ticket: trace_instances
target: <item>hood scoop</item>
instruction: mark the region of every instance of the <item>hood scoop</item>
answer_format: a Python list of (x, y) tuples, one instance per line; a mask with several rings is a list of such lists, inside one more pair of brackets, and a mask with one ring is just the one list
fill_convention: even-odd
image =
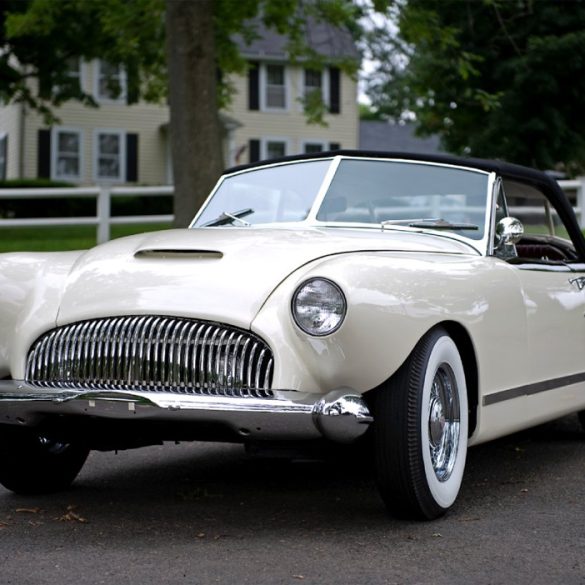
[(155, 258), (166, 259), (194, 259), (205, 260), (220, 259), (224, 256), (222, 252), (214, 250), (191, 249), (173, 248), (145, 248), (137, 251), (133, 256), (138, 259), (145, 258), (151, 259)]

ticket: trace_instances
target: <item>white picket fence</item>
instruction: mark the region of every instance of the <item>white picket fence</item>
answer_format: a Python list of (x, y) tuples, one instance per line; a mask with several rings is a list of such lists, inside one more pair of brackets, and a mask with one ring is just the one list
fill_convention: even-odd
[(572, 204), (580, 226), (582, 230), (585, 229), (585, 176), (572, 180), (559, 180), (558, 183), (568, 197)]
[(41, 218), (0, 218), (0, 238), (2, 227), (60, 226), (77, 225), (95, 225), (97, 230), (97, 242), (102, 243), (110, 240), (110, 227), (115, 224), (126, 224), (171, 223), (175, 217), (171, 214), (155, 215), (111, 216), (112, 197), (160, 196), (172, 196), (174, 192), (173, 186), (123, 187), (95, 186), (78, 188), (14, 189), (0, 189), (0, 199), (78, 198), (92, 198), (96, 200), (96, 215), (87, 217)]
[[(96, 198), (96, 215), (88, 217), (60, 218), (29, 218), (25, 219), (11, 218), (0, 218), (0, 238), (2, 227), (60, 226), (75, 225), (95, 225), (97, 230), (97, 240), (99, 244), (110, 240), (110, 227), (115, 224), (128, 224), (169, 223), (173, 221), (174, 215), (151, 215), (111, 216), (111, 203), (113, 197), (156, 196), (172, 196), (174, 192), (173, 186), (123, 187), (95, 186), (83, 188), (11, 189), (0, 189), (0, 199), (76, 198)], [(573, 204), (581, 228), (585, 230), (585, 177), (581, 177), (575, 180), (560, 180), (559, 184)]]

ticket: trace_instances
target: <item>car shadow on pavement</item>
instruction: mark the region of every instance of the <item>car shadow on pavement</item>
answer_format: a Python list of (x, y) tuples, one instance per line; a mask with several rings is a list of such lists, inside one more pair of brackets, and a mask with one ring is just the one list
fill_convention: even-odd
[[(377, 493), (374, 474), (366, 456), (355, 450), (314, 460), (289, 460), (250, 458), (239, 445), (189, 443), (177, 445), (171, 444), (115, 453), (92, 453), (73, 488), (66, 492), (43, 496), (22, 497), (0, 492), (0, 508), (40, 510), (46, 519), (67, 519), (67, 511), (71, 512), (71, 522), (92, 524), (100, 530), (131, 538), (141, 533), (155, 538), (160, 531), (171, 530), (174, 538), (204, 538), (245, 537), (257, 532), (287, 526), (290, 534), (306, 531), (341, 531), (388, 526), (389, 521), (397, 526), (409, 525), (388, 519)], [(447, 518), (463, 520), (481, 518), (494, 507), (523, 506), (528, 497), (537, 495), (544, 477), (566, 479), (567, 470), (579, 457), (582, 465), (585, 437), (575, 417), (567, 418), (470, 449), (465, 477), (459, 499)]]

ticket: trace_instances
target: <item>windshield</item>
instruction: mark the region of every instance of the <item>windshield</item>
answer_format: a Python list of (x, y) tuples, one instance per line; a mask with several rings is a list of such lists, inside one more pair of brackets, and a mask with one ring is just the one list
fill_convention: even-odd
[(313, 224), (372, 224), (378, 227), (398, 226), (447, 230), (475, 240), (482, 240), (485, 231), (489, 173), (434, 164), (400, 161), (342, 158), (318, 208), (313, 210), (330, 168), (335, 164), (334, 159), (323, 159), (260, 167), (224, 178), (212, 197), (194, 223), (194, 227), (247, 226), (262, 224), (308, 221)]
[(194, 226), (215, 225), (227, 225), (225, 216), (241, 218), (244, 222), (233, 221), (230, 225), (257, 224), (280, 222), (298, 222), (306, 219), (311, 209), (331, 163), (331, 159), (281, 165), (244, 172), (224, 179), (210, 201), (196, 221)]
[(317, 219), (326, 222), (352, 222), (421, 227), (447, 227), (469, 238), (481, 240), (484, 234), (488, 177), (486, 173), (435, 165), (406, 162), (359, 160), (342, 160), (318, 212)]

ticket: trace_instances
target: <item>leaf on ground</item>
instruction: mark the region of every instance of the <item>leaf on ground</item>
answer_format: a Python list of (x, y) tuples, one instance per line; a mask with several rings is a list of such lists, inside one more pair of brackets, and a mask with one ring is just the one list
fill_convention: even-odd
[(16, 513), (24, 513), (37, 514), (42, 511), (41, 510), (40, 508), (36, 507), (32, 508), (18, 508), (16, 509)]
[(75, 506), (71, 505), (67, 507), (67, 512), (61, 516), (57, 519), (58, 521), (69, 522), (87, 523), (89, 522), (86, 518), (75, 512)]
[(482, 519), (479, 517), (463, 517), (465, 518), (461, 518), (457, 521), (462, 522), (474, 522), (479, 521)]

